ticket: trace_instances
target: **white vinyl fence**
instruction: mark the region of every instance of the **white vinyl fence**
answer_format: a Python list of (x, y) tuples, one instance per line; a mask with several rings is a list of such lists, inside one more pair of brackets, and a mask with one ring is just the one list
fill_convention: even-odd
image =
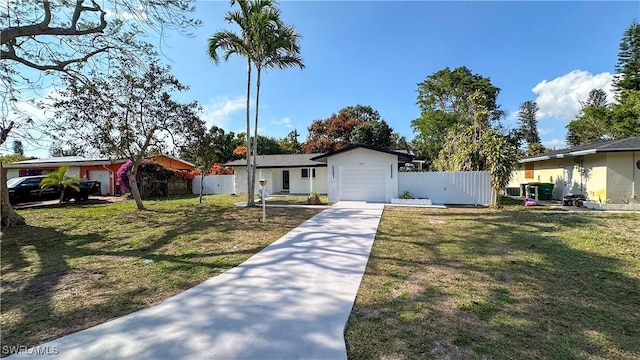
[[(204, 177), (204, 194), (231, 194), (235, 193), (235, 175), (208, 175)], [(193, 194), (200, 194), (201, 181), (202, 177), (198, 175), (193, 180)]]
[(402, 172), (398, 173), (398, 190), (400, 194), (407, 190), (416, 198), (429, 198), (435, 204), (481, 205), (487, 205), (491, 203), (491, 198), (492, 192), (489, 172)]

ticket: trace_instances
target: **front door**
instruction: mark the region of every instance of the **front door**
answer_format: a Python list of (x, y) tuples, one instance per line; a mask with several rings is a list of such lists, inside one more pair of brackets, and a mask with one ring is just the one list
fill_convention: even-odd
[(290, 187), (289, 184), (289, 170), (283, 170), (283, 189), (284, 191), (288, 191)]

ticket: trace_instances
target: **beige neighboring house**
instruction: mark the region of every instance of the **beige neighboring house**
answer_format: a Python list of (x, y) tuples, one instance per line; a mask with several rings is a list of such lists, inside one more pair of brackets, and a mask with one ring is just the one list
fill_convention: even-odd
[(640, 137), (632, 137), (623, 139), (615, 140), (563, 149), (521, 159), (508, 187), (508, 191), (516, 192), (527, 184), (534, 183), (554, 183), (553, 198), (560, 201), (565, 194), (584, 194), (590, 201), (615, 204), (634, 203), (640, 203)]

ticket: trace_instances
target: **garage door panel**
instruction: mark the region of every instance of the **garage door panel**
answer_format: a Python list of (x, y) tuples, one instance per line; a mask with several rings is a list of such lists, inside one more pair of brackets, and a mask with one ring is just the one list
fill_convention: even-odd
[(386, 183), (384, 167), (370, 167), (357, 166), (353, 167), (342, 167), (340, 181), (340, 200), (376, 201), (384, 201), (385, 197)]

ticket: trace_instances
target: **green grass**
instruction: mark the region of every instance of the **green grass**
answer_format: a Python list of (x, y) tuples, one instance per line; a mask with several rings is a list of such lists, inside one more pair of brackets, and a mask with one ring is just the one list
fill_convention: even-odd
[[(133, 201), (95, 205), (70, 205), (59, 207), (19, 210), (20, 214), (26, 218), (28, 225), (6, 231), (1, 240), (1, 275), (2, 287), (0, 320), (3, 345), (33, 345), (101, 323), (113, 318), (156, 304), (165, 299), (239, 264), (321, 210), (314, 209), (268, 208), (268, 223), (260, 223), (261, 209), (235, 207), (233, 203), (247, 199), (226, 195), (206, 196), (203, 204), (198, 204), (197, 195), (162, 201), (144, 201), (148, 211), (136, 211)], [(145, 259), (154, 260), (147, 265)]]
[(640, 213), (574, 213), (553, 211), (546, 207), (528, 208), (518, 205), (501, 209), (441, 209), (387, 208), (384, 212), (371, 255), (345, 334), (350, 359), (418, 359), (441, 358), (464, 359), (482, 358), (505, 359), (545, 358), (554, 359), (640, 359)]

